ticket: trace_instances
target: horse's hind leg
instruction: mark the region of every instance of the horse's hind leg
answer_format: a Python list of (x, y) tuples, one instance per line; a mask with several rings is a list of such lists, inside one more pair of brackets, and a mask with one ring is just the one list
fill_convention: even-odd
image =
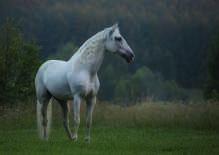
[(48, 125), (47, 113), (47, 109), (49, 101), (50, 100), (45, 100), (43, 103), (41, 111), (42, 113), (43, 118), (42, 123), (44, 131), (44, 135), (43, 133), (44, 139), (48, 139), (48, 129), (47, 125)]
[[(38, 116), (39, 122), (40, 134), (41, 138), (45, 139), (46, 140), (48, 139), (48, 135), (51, 116), (51, 106), (51, 105), (48, 104), (50, 103), (51, 104), (50, 102), (52, 102), (51, 95), (48, 94), (38, 99), (39, 104), (38, 102), (39, 105), (40, 103), (40, 108), (36, 110), (39, 110), (39, 112), (38, 112), (40, 116)], [(50, 107), (47, 106), (49, 105), (50, 106)], [(51, 101), (49, 100), (51, 99)]]
[(60, 104), (62, 108), (63, 114), (63, 122), (64, 128), (69, 138), (72, 139), (72, 135), (71, 131), (69, 127), (69, 110), (68, 103), (65, 102), (67, 101), (58, 101)]

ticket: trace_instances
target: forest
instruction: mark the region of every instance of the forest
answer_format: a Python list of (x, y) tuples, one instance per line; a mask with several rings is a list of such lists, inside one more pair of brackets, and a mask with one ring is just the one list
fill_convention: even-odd
[(87, 39), (99, 31), (117, 22), (119, 23), (121, 34), (126, 38), (136, 55), (135, 63), (128, 65), (120, 57), (116, 57), (106, 53), (105, 60), (99, 72), (101, 87), (98, 97), (101, 100), (128, 104), (148, 99), (168, 101), (175, 100), (187, 101), (191, 99), (210, 98), (214, 98), (218, 99), (219, 89), (219, 74), (218, 70), (219, 66), (219, 1), (213, 0), (201, 0), (197, 1), (187, 0), (182, 1), (178, 0), (140, 0), (136, 1), (128, 0), (65, 0), (61, 1), (55, 0), (9, 0), (5, 1), (0, 1), (0, 74), (0, 100), (8, 102), (12, 102), (15, 100), (21, 100), (29, 96), (34, 96), (34, 78), (36, 71), (40, 64), (49, 59), (59, 59), (68, 60)]

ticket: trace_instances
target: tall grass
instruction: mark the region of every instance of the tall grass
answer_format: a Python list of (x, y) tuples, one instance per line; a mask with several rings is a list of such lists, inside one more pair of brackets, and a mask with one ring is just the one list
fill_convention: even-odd
[(195, 104), (193, 103), (185, 105), (185, 104), (169, 102), (166, 103), (162, 102), (143, 102), (145, 103), (138, 104), (134, 106), (126, 107), (117, 106), (108, 104), (104, 104), (104, 103), (97, 105), (96, 110), (94, 114), (94, 119), (97, 124), (102, 124), (115, 126), (119, 127), (120, 126), (135, 127), (133, 126), (144, 127), (180, 127), (200, 129), (206, 129), (219, 130), (219, 104), (214, 102), (215, 103), (210, 103)]
[[(94, 112), (93, 122), (94, 126), (101, 126), (124, 127), (162, 127), (175, 128), (179, 127), (182, 128), (205, 129), (215, 130), (219, 131), (219, 103), (215, 102), (197, 103), (184, 104), (175, 102), (155, 102), (146, 102), (137, 104), (133, 106), (126, 107), (122, 107), (117, 105), (113, 105), (108, 103), (100, 102), (96, 105)], [(36, 114), (35, 109), (36, 105), (32, 103), (33, 104), (16, 104), (15, 106), (3, 108), (0, 109), (0, 123), (7, 125), (7, 123), (14, 124), (11, 128), (21, 127), (32, 128), (36, 128)], [(53, 110), (53, 118), (52, 127), (62, 126), (62, 120), (61, 109), (55, 102)], [(83, 102), (81, 109), (81, 123), (82, 127), (85, 124), (84, 119), (86, 106)], [(2, 125), (0, 129), (4, 129), (4, 125)], [(72, 118), (70, 120), (72, 123)]]

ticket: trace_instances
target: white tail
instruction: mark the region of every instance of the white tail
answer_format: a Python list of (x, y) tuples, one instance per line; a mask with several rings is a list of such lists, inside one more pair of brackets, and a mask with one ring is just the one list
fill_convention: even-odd
[[(37, 122), (39, 137), (42, 139), (47, 139), (48, 137), (44, 137), (44, 128), (42, 124), (43, 117), (42, 114), (42, 105), (37, 99), (36, 115), (37, 113)], [(52, 104), (53, 98), (51, 98), (48, 104), (47, 109), (47, 121), (48, 119), (46, 131), (47, 132), (47, 136), (49, 135), (51, 125), (52, 115)]]

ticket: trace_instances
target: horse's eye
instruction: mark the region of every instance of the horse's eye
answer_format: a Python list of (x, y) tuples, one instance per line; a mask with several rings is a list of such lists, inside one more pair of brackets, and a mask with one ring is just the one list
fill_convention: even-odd
[(121, 40), (122, 42), (122, 38), (120, 37), (115, 37), (115, 40), (120, 42)]

